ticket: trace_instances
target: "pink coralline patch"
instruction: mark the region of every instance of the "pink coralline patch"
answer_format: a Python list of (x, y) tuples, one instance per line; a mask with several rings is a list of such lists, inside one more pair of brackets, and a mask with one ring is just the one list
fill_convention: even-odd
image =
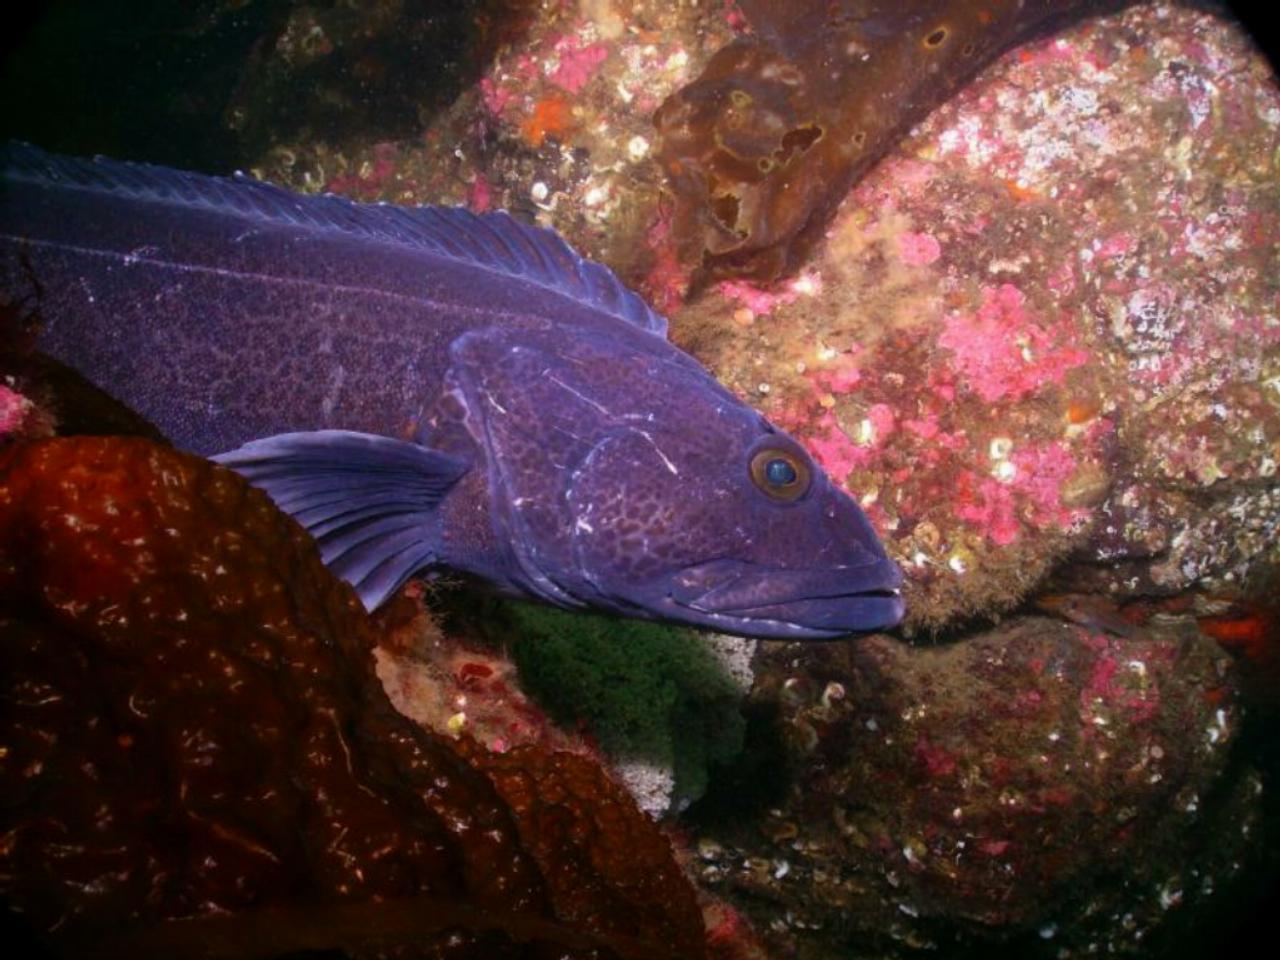
[(1048, 383), (1060, 384), (1068, 370), (1086, 363), (1090, 355), (1085, 351), (1059, 342), (1057, 337), (1035, 322), (1025, 307), (1025, 298), (1016, 287), (1005, 283), (998, 288), (984, 290), (982, 304), (975, 314), (953, 314), (946, 319), (945, 328), (937, 342), (953, 352), (953, 365), (970, 389), (987, 402), (1008, 399), (1017, 400), (1032, 394)]
[(894, 184), (900, 188), (904, 188), (908, 196), (912, 195), (920, 188), (928, 184), (933, 178), (937, 168), (932, 164), (909, 158), (905, 158), (895, 161), (891, 161), (892, 166), (887, 170)]
[(1012, 698), (1009, 705), (1009, 711), (1012, 716), (1032, 717), (1037, 716), (1046, 697), (1041, 691), (1032, 689), (1021, 691)]
[(1095, 661), (1088, 681), (1085, 687), (1081, 692), (1081, 702), (1086, 706), (1096, 699), (1108, 699), (1112, 694), (1112, 686), (1113, 680), (1120, 668), (1118, 661), (1104, 652)]
[(868, 464), (873, 456), (871, 448), (855, 444), (842, 430), (833, 415), (827, 411), (816, 423), (816, 430), (805, 437), (806, 447), (836, 484), (842, 484), (852, 471)]
[(468, 188), (467, 205), (473, 212), (484, 213), (490, 209), (492, 202), (492, 190), (487, 178), (482, 173), (477, 173)]
[(899, 239), (898, 250), (900, 259), (907, 265), (916, 266), (924, 266), (934, 262), (939, 258), (941, 251), (940, 244), (932, 235), (925, 233), (905, 233)]
[(22, 427), (26, 417), (32, 406), (31, 402), (25, 397), (6, 386), (0, 384), (0, 438), (19, 431)]
[(746, 307), (758, 316), (768, 315), (779, 303), (787, 303), (795, 299), (795, 295), (789, 292), (777, 293), (764, 290), (749, 282), (741, 281), (726, 281), (719, 284), (717, 290), (727, 299), (735, 301)]
[(496, 116), (502, 114), (509, 105), (521, 97), (535, 82), (540, 76), (541, 69), (537, 59), (529, 53), (524, 53), (506, 62), (489, 76), (482, 78), (479, 84), (482, 100), (489, 112)]
[(1076, 462), (1063, 443), (1055, 442), (1043, 447), (1037, 447), (1016, 451), (1011, 458), (1018, 471), (1012, 484), (1025, 495), (1035, 509), (1035, 515), (1046, 518), (1048, 522), (1063, 525), (1071, 521), (1070, 511), (1062, 512), (1060, 496), (1063, 482), (1071, 476), (1077, 466)]
[(1085, 432), (1085, 440), (1094, 448), (1104, 440), (1114, 435), (1116, 427), (1115, 423), (1111, 418), (1101, 417), (1088, 426)]
[(393, 142), (379, 142), (372, 147), (372, 161), (355, 172), (334, 177), (327, 182), (325, 188), (329, 192), (356, 196), (357, 198), (372, 197), (382, 193), (395, 177), (399, 160), (399, 147)]
[(486, 107), (493, 115), (500, 115), (508, 104), (513, 100), (515, 95), (513, 91), (501, 85), (488, 76), (480, 81), (481, 96)]
[(550, 76), (551, 82), (570, 93), (579, 93), (601, 63), (607, 58), (609, 50), (608, 45), (602, 42), (583, 47), (576, 46), (576, 41), (566, 37), (555, 45), (555, 50), (559, 57), (559, 64)]
[(724, 0), (724, 14), (726, 22), (733, 30), (741, 32), (749, 29), (749, 24), (746, 18), (739, 8), (734, 0)]
[(1137, 249), (1137, 240), (1130, 232), (1121, 232), (1104, 239), (1094, 256), (1099, 259), (1109, 259), (1127, 255)]
[(922, 439), (928, 440), (937, 436), (941, 430), (936, 414), (931, 413), (924, 419), (910, 419), (902, 421), (904, 428)]
[(1065, 38), (1061, 38), (1047, 44), (1030, 44), (1018, 50), (1017, 57), (1020, 63), (1032, 66), (1042, 65), (1051, 66), (1058, 61), (1069, 64), (1087, 63), (1099, 70), (1106, 69), (1106, 64), (1094, 51), (1076, 44)]
[(1124, 710), (1130, 723), (1140, 723), (1154, 716), (1160, 709), (1159, 685), (1148, 678), (1150, 672), (1141, 660), (1133, 661), (1117, 641), (1103, 634), (1081, 631), (1083, 644), (1091, 649), (1096, 657), (1088, 680), (1079, 694), (1081, 716), (1087, 723), (1097, 708)]
[(859, 351), (855, 348), (849, 352), (838, 354), (830, 361), (829, 365), (812, 371), (809, 378), (815, 385), (837, 394), (850, 392), (863, 378), (856, 355)]
[(931, 386), (935, 393), (943, 400), (949, 403), (955, 401), (956, 392), (954, 384), (943, 382), (934, 382), (931, 377)]
[(999, 857), (1006, 853), (1012, 845), (1012, 842), (1008, 840), (985, 839), (978, 842), (977, 846), (980, 851), (990, 857)]
[(922, 762), (928, 774), (932, 777), (943, 777), (951, 775), (956, 769), (957, 765), (955, 757), (948, 751), (932, 743), (926, 738), (922, 736), (917, 740), (914, 750), (916, 758)]
[(1064, 507), (1061, 502), (1061, 485), (1075, 470), (1076, 462), (1062, 443), (1016, 451), (1010, 458), (1016, 469), (1011, 479), (1004, 483), (991, 476), (979, 477), (970, 471), (962, 475), (954, 513), (957, 517), (979, 528), (997, 546), (1007, 546), (1015, 541), (1025, 525), (1040, 530), (1055, 528), (1064, 529), (1084, 515), (1085, 511)]
[(394, 175), (399, 157), (399, 147), (393, 142), (381, 142), (374, 145), (373, 150), (374, 158), (371, 170), (368, 175), (368, 179), (378, 184), (382, 184), (386, 182)]
[(819, 371), (818, 378), (835, 393), (844, 393), (853, 389), (861, 381), (861, 373), (857, 367), (850, 364), (825, 371)]
[(879, 403), (872, 406), (868, 411), (867, 416), (872, 426), (876, 443), (881, 444), (894, 432), (896, 425), (895, 416), (891, 407), (883, 403)]
[(682, 264), (679, 258), (676, 244), (672, 242), (671, 220), (668, 214), (659, 217), (649, 229), (646, 235), (646, 245), (654, 252), (653, 263), (642, 282), (643, 291), (656, 308), (665, 312), (675, 311), (683, 300), (689, 277), (689, 268)]
[(787, 305), (797, 300), (801, 296), (818, 296), (822, 290), (822, 279), (817, 273), (807, 272), (797, 277), (780, 290), (766, 290), (746, 281), (725, 281), (717, 285), (718, 292), (727, 299), (737, 302), (748, 308), (758, 316), (765, 316), (781, 305)]
[(1072, 293), (1075, 287), (1075, 276), (1073, 266), (1070, 261), (1064, 261), (1059, 268), (1049, 275), (1046, 282), (1050, 289), (1060, 297), (1064, 297)]
[[(982, 529), (987, 537), (999, 546), (1007, 546), (1016, 540), (1021, 528), (1016, 516), (1014, 494), (1009, 486), (988, 477), (981, 480), (971, 502), (958, 502), (953, 510), (957, 517)], [(972, 473), (961, 478), (972, 480)]]
[(1232, 317), (1229, 333), (1236, 342), (1250, 342), (1258, 344), (1265, 349), (1280, 345), (1280, 324), (1274, 315), (1266, 314), (1242, 315), (1237, 313)]

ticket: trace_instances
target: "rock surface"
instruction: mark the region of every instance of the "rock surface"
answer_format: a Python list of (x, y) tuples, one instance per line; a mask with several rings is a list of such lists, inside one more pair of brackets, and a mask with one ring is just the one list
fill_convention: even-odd
[(1140, 954), (1149, 941), (1169, 946), (1169, 921), (1177, 929), (1243, 869), (1262, 822), (1262, 781), (1256, 766), (1241, 766), (1233, 749), (1244, 720), (1231, 658), (1188, 619), (1145, 629), (1126, 639), (1040, 617), (1029, 617), (962, 642), (935, 648), (914, 648), (880, 636), (846, 646), (766, 651), (758, 660), (755, 705), (775, 708), (786, 736), (788, 782), (756, 819), (723, 825), (714, 810), (700, 811), (705, 828), (699, 844), (701, 879), (710, 889), (744, 905), (776, 956), (909, 956), (916, 949), (940, 950), (943, 956), (984, 943), (1026, 958)]
[(910, 626), (927, 629), (1012, 606), (1071, 554), (1073, 588), (1120, 597), (1236, 588), (1257, 565), (1275, 561), (1280, 420), (1279, 205), (1273, 188), (1280, 135), (1280, 96), (1266, 66), (1242, 36), (1203, 12), (1140, 5), (1012, 53), (939, 112), (853, 192), (817, 260), (783, 291), (722, 284), (684, 322), (717, 330), (696, 341), (715, 370), (807, 441), (824, 465), (863, 499), (910, 578)]

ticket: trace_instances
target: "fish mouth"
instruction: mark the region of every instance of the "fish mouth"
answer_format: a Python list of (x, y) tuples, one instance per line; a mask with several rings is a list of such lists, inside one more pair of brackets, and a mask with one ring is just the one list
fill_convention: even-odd
[(739, 561), (716, 560), (686, 568), (675, 577), (664, 600), (670, 617), (728, 632), (767, 639), (828, 639), (891, 628), (900, 622), (906, 608), (899, 591), (904, 578), (894, 561), (882, 557), (866, 565), (813, 569), (770, 569)]

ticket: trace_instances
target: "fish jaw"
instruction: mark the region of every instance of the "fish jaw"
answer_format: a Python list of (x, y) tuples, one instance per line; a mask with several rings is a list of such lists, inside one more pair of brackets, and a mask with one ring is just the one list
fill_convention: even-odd
[(901, 621), (906, 608), (900, 593), (903, 576), (894, 561), (882, 557), (861, 566), (802, 569), (780, 569), (727, 559), (718, 559), (685, 568), (667, 582), (651, 584), (639, 590), (628, 590), (626, 600), (649, 616), (761, 639), (800, 640), (824, 640), (891, 628)]

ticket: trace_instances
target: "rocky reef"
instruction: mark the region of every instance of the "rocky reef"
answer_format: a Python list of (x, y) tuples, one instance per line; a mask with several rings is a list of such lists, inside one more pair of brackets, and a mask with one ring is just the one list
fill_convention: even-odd
[(879, 522), (914, 586), (908, 602), (913, 626), (928, 628), (1014, 605), (1052, 573), (1070, 590), (1103, 593), (1119, 600), (1198, 587), (1233, 592), (1253, 567), (1274, 561), (1276, 468), (1280, 428), (1274, 384), (1280, 339), (1275, 283), (1280, 214), (1271, 189), (1280, 103), (1266, 64), (1218, 20), (1191, 11), (1140, 7), (1018, 51), (941, 110), (854, 190), (821, 252), (797, 279), (777, 291), (723, 283), (687, 314), (688, 329), (722, 376), (805, 439), (830, 472), (844, 478)]
[(949, 956), (1000, 941), (1010, 956), (1164, 955), (1213, 895), (1240, 874), (1261, 827), (1262, 774), (1232, 749), (1244, 723), (1238, 681), (1230, 656), (1187, 621), (1150, 626), (1132, 639), (1030, 616), (957, 644), (915, 649), (881, 636), (836, 649), (765, 651), (752, 701), (755, 709), (775, 708), (785, 733), (790, 779), (755, 818), (725, 820), (715, 797), (700, 811), (699, 875), (705, 886), (746, 904), (778, 956), (900, 956), (927, 949)]

